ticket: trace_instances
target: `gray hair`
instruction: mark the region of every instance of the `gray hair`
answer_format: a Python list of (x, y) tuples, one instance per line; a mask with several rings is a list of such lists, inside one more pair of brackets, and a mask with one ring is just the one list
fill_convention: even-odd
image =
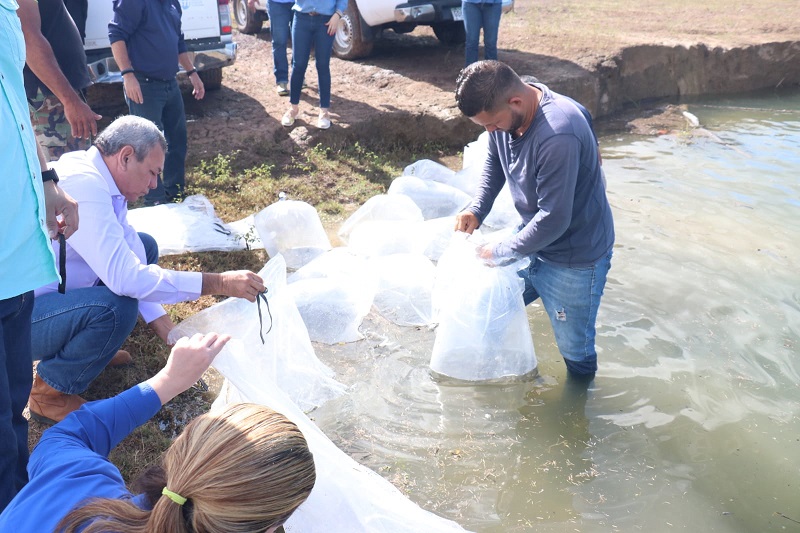
[(129, 115), (117, 118), (98, 135), (94, 144), (103, 155), (108, 156), (116, 154), (125, 146), (129, 146), (133, 148), (136, 159), (141, 162), (149, 153), (151, 149), (158, 145), (166, 152), (167, 148), (167, 143), (163, 134), (153, 122), (141, 117)]

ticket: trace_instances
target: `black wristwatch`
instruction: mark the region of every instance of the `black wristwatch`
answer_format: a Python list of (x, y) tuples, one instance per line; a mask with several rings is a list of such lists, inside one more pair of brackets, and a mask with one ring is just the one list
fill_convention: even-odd
[(55, 169), (48, 169), (41, 172), (42, 178), (42, 182), (44, 183), (48, 181), (52, 181), (57, 184), (59, 181), (59, 179)]

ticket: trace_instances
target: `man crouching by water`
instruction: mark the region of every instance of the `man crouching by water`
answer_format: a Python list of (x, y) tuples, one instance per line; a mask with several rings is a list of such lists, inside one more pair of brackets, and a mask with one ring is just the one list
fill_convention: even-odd
[(481, 247), (480, 256), (494, 265), (515, 257), (530, 255), (530, 266), (518, 273), (525, 283), (524, 300), (526, 305), (540, 297), (550, 319), (557, 344), (571, 375), (592, 377), (598, 368), (595, 342), (597, 313), (610, 265), (614, 240), (614, 226), (606, 191), (597, 141), (588, 111), (572, 99), (554, 92), (543, 84), (520, 78), (509, 66), (497, 61), (484, 61), (471, 64), (460, 72), (456, 87), (456, 101), (462, 113), (489, 132), (489, 150), (475, 199), (456, 218), (456, 230), (471, 233), (480, 226), (506, 181), (522, 222), (515, 233), (500, 243)]
[[(128, 202), (133, 202), (155, 188), (165, 160), (166, 140), (155, 124), (141, 117), (124, 116), (111, 123), (98, 137), (90, 150), (70, 152), (51, 165), (61, 178), (60, 185), (77, 201), (81, 214), (81, 227), (66, 244), (66, 294), (57, 294), (55, 282), (36, 290), (32, 318), (33, 357), (40, 360), (29, 401), (31, 417), (40, 422), (56, 423), (86, 402), (79, 396), (106, 366), (130, 363), (130, 354), (119, 349), (134, 327), (138, 314), (165, 343), (174, 325), (160, 304), (194, 300), (203, 295), (222, 295), (255, 301), (257, 294), (264, 291), (263, 279), (250, 271), (232, 271), (220, 273), (185, 272), (163, 269), (157, 265), (158, 249), (156, 241), (149, 235), (136, 232), (127, 221)], [(56, 240), (53, 245), (58, 256), (59, 246)]]

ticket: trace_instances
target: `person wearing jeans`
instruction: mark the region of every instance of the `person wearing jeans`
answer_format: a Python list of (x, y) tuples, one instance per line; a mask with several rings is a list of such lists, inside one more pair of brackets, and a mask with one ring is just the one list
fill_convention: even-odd
[[(93, 380), (111, 362), (137, 322), (139, 303), (136, 299), (115, 294), (102, 281), (96, 286), (72, 289), (64, 294), (55, 292), (41, 294), (35, 298), (30, 325), (32, 336), (32, 352), (34, 360), (39, 360), (29, 402), (31, 418), (41, 423), (51, 424), (61, 419), (60, 413), (73, 411), (86, 402), (77, 395), (85, 391)], [(158, 263), (158, 247), (156, 241), (149, 234), (137, 233), (143, 245), (147, 265)], [(131, 362), (129, 356), (122, 363)]]
[(502, 13), (502, 0), (462, 0), (462, 12), (466, 36), (465, 49), (465, 67), (479, 60), (479, 44), (481, 29), (483, 29), (484, 43), (484, 55), (486, 60), (497, 60), (497, 44), (499, 25)]
[(315, 51), (315, 62), (318, 75), (319, 93), (319, 114), (316, 127), (327, 130), (331, 125), (329, 113), (331, 90), (330, 62), (335, 34), (342, 15), (347, 6), (347, 0), (296, 0), (293, 8), (295, 12), (292, 27), (292, 70), (290, 88), (290, 108), (282, 117), (282, 125), (286, 127), (292, 126), (299, 113), (299, 102), (312, 47)]
[(144, 117), (153, 122), (164, 132), (168, 146), (162, 177), (158, 175), (158, 185), (145, 196), (145, 205), (182, 201), (185, 184), (185, 160), (187, 149), (187, 137), (184, 104), (176, 79), (179, 65), (183, 67), (193, 88), (193, 96), (199, 100), (205, 96), (205, 88), (193, 64), (184, 41), (181, 25), (182, 10), (179, 0), (113, 0), (113, 17), (108, 26), (108, 34), (113, 56), (122, 74), (125, 97), (131, 114)]
[(26, 60), (26, 45), (17, 11), (18, 5), (14, 0), (0, 0), (0, 114), (3, 175), (0, 198), (0, 323), (0, 512), (28, 482), (28, 422), (23, 413), (31, 386), (31, 331), (30, 319), (34, 301), (33, 290), (41, 285), (59, 280), (49, 238), (55, 238), (58, 230), (57, 213), (63, 216), (63, 235), (69, 238), (78, 227), (77, 204), (60, 191), (52, 173), (46, 173), (47, 165), (43, 152), (38, 149), (31, 125), (23, 78), (23, 70)]
[[(44, 422), (58, 422), (85, 403), (79, 396), (112, 358), (134, 326), (137, 315), (166, 343), (174, 324), (160, 304), (192, 300), (211, 294), (245, 298), (252, 302), (265, 288), (260, 277), (248, 270), (218, 273), (188, 272), (163, 269), (154, 264), (158, 256), (155, 241), (136, 232), (127, 221), (128, 202), (136, 201), (154, 188), (164, 165), (167, 140), (154, 123), (142, 117), (127, 115), (117, 119), (101, 132), (90, 150), (70, 152), (52, 164), (59, 174), (65, 191), (76, 199), (82, 216), (81, 227), (66, 244), (66, 294), (56, 294), (56, 283), (37, 288), (33, 316), (34, 358), (42, 359), (29, 400), (31, 417)], [(62, 252), (57, 242), (52, 244), (57, 252)]]
[(554, 92), (543, 84), (519, 77), (509, 66), (497, 61), (479, 61), (461, 70), (456, 85), (456, 101), (463, 114), (489, 132), (489, 148), (478, 191), (470, 205), (456, 217), (456, 230), (471, 233), (481, 225), (506, 182), (522, 222), (516, 232), (498, 243), (481, 246), (477, 253), (489, 264), (499, 264), (524, 256), (530, 257), (530, 266), (517, 273), (525, 282), (523, 297), (526, 305), (539, 297), (548, 314), (558, 346), (569, 373), (590, 378), (597, 371), (596, 320), (610, 265), (615, 236), (612, 213), (607, 197), (598, 143), (588, 111), (574, 100)]
[(268, 0), (267, 9), (270, 25), (271, 42), (272, 46), (273, 70), (276, 81), (276, 89), (279, 96), (286, 96), (290, 94), (288, 87), (289, 77), (289, 68), (287, 56), (287, 45), (292, 25), (294, 0)]

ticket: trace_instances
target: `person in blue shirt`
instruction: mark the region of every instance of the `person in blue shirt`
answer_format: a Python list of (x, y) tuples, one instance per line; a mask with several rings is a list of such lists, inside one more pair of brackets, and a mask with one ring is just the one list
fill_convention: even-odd
[[(276, 81), (276, 91), (279, 96), (289, 96), (290, 92), (288, 88), (289, 76), (287, 53), (287, 45), (292, 25), (294, 0), (267, 0), (267, 11), (270, 24), (270, 30), (273, 65), (273, 71)], [(255, 12), (255, 0), (248, 0), (248, 7), (251, 12)]]
[(198, 100), (204, 98), (205, 90), (186, 47), (181, 27), (182, 12), (179, 0), (113, 0), (113, 17), (108, 26), (108, 33), (113, 56), (122, 74), (125, 96), (131, 114), (152, 120), (164, 133), (168, 146), (163, 172), (163, 177), (159, 176), (157, 187), (146, 195), (144, 203), (148, 205), (181, 201), (185, 186), (185, 162), (188, 144), (186, 122), (183, 100), (176, 78), (179, 64), (183, 67), (193, 87), (193, 95)]
[(568, 370), (574, 375), (591, 376), (597, 371), (597, 355), (595, 347), (596, 319), (610, 264), (615, 235), (612, 214), (607, 197), (598, 144), (587, 110), (572, 99), (554, 92), (543, 84), (523, 81), (509, 66), (497, 61), (481, 61), (464, 68), (456, 81), (456, 101), (463, 114), (489, 132), (489, 150), (477, 194), (470, 205), (456, 217), (456, 230), (472, 233), (487, 216), (504, 184), (508, 183), (514, 205), (522, 220), (517, 232), (499, 243), (482, 247), (478, 252), (489, 264), (499, 264), (511, 258), (530, 256), (530, 266), (519, 272), (525, 283), (524, 300), (526, 305), (539, 298), (548, 313), (558, 346)]
[(290, 85), (290, 109), (286, 111), (282, 119), (282, 126), (291, 127), (299, 114), (299, 102), (312, 47), (315, 52), (315, 62), (318, 75), (319, 93), (319, 114), (316, 124), (319, 129), (327, 129), (331, 127), (330, 114), (331, 77), (330, 70), (330, 62), (336, 30), (344, 11), (347, 7), (347, 0), (295, 0), (294, 9), (294, 21), (292, 25), (292, 71)]
[(191, 421), (164, 454), (160, 465), (147, 469), (135, 485), (142, 492), (130, 493), (118, 469), (107, 459), (110, 451), (136, 428), (153, 416), (163, 405), (195, 383), (231, 337), (226, 335), (198, 334), (177, 341), (164, 368), (148, 380), (110, 399), (88, 403), (45, 432), (32, 454), (29, 469), (30, 481), (0, 516), (0, 530), (18, 533), (65, 532), (213, 532), (275, 532), (308, 497), (316, 480), (313, 457), (299, 428), (284, 416), (262, 405), (234, 403), (219, 413), (203, 415)]
[(462, 0), (462, 9), (464, 25), (466, 35), (465, 48), (465, 67), (479, 60), (479, 44), (481, 29), (483, 29), (484, 43), (484, 60), (497, 60), (497, 42), (499, 30), (499, 25), (502, 13), (502, 0)]
[[(31, 388), (31, 315), (33, 307), (33, 290), (44, 284), (59, 280), (49, 239), (61, 232), (68, 238), (78, 229), (78, 205), (57, 186), (52, 171), (42, 176), (47, 164), (43, 152), (38, 150), (30, 119), (23, 78), (26, 49), (15, 0), (0, 0), (0, 125), (0, 144), (3, 148), (3, 177), (0, 181), (0, 301), (0, 511), (27, 482), (28, 440), (28, 423), (23, 414)], [(63, 216), (60, 230), (57, 215)]]

